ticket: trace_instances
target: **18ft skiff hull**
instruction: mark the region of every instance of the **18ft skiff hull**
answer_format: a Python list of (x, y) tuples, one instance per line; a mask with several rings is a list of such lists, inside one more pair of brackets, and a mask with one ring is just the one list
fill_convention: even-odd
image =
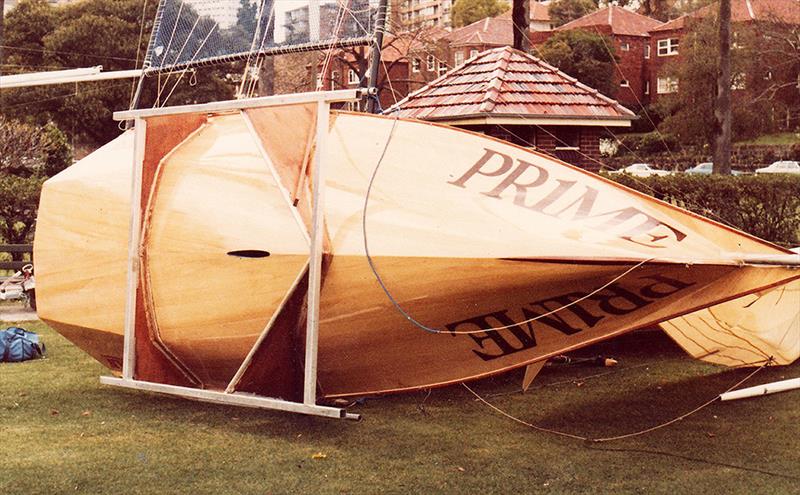
[[(332, 120), (326, 149), (325, 260), (320, 305), (319, 392), (328, 397), (410, 390), (456, 382), (505, 371), (615, 335), (786, 284), (800, 276), (792, 267), (743, 265), (728, 253), (786, 254), (782, 249), (631, 191), (541, 154), (485, 137), (430, 124), (339, 112)], [(304, 305), (307, 281), (314, 144), (314, 106), (289, 105), (216, 115), (182, 115), (148, 118), (141, 203), (143, 218), (137, 315), (149, 344), (137, 348), (137, 372), (157, 381), (215, 389), (233, 388), (278, 397), (296, 397), (302, 387)], [(130, 217), (133, 138), (129, 132), (47, 182), (42, 195), (35, 247), (38, 298), (41, 317), (109, 368), (120, 370)], [(792, 339), (784, 339), (781, 360), (791, 362), (799, 353)], [(796, 290), (782, 303), (800, 307)], [(401, 312), (377, 281), (380, 276), (390, 296), (416, 323)], [(374, 265), (365, 257), (365, 236)]]

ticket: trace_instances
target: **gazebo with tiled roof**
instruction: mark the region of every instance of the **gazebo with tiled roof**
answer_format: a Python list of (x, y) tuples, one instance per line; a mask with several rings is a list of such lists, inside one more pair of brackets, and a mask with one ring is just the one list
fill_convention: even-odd
[(613, 127), (629, 127), (635, 114), (618, 103), (535, 57), (509, 47), (499, 47), (482, 52), (433, 82), (408, 96), (389, 109), (384, 113), (410, 118), (439, 122), (484, 133), (524, 146), (531, 146), (588, 169), (599, 168), (599, 138)]

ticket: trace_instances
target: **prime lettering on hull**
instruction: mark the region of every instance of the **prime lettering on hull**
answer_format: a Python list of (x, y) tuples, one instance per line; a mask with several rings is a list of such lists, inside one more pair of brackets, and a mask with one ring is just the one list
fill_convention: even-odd
[[(551, 178), (547, 169), (520, 159), (514, 160), (511, 156), (484, 147), (484, 154), (459, 178), (448, 183), (461, 188), (480, 187), (483, 195), (500, 200), (506, 191), (513, 191), (513, 205), (563, 220), (581, 223), (583, 227), (602, 232), (609, 232), (626, 241), (650, 248), (665, 248), (671, 243), (682, 241), (687, 236), (684, 232), (634, 206), (628, 206), (601, 211), (596, 208), (601, 191), (578, 181)], [(487, 183), (486, 178), (493, 180)]]
[[(637, 278), (635, 283), (625, 285), (614, 283), (602, 290), (590, 295), (584, 292), (574, 291), (535, 301), (521, 307), (490, 312), (447, 324), (445, 328), (454, 336), (467, 337), (474, 341), (475, 348), (471, 351), (485, 362), (537, 347), (537, 334), (545, 327), (566, 337), (576, 336), (596, 326), (605, 320), (642, 310), (659, 300), (674, 295), (696, 284), (667, 276), (655, 274)], [(490, 330), (498, 327), (507, 327), (502, 330)], [(459, 333), (464, 331), (476, 332), (467, 334)]]

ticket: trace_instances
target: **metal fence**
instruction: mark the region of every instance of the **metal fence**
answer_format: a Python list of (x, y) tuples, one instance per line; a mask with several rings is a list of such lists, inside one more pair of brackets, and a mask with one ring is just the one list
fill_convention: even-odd
[(0, 253), (10, 253), (15, 258), (14, 254), (20, 253), (24, 256), (25, 252), (31, 254), (27, 261), (4, 261), (0, 260), (0, 270), (12, 270), (16, 271), (21, 269), (25, 264), (32, 263), (33, 255), (33, 244), (12, 244), (4, 245), (0, 244)]

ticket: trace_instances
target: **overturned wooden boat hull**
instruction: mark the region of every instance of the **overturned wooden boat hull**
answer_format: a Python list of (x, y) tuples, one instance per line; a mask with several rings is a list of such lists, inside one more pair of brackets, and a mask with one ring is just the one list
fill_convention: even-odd
[[(783, 249), (627, 189), (542, 154), (479, 135), (428, 123), (341, 112), (333, 114), (326, 144), (325, 259), (320, 304), (318, 389), (321, 397), (349, 396), (426, 388), (477, 378), (520, 367), (606, 338), (789, 284), (800, 276), (794, 267), (742, 263), (743, 255), (787, 255)], [(131, 201), (132, 156), (143, 155), (142, 192), (135, 199), (143, 212), (137, 315), (136, 373), (140, 379), (193, 387), (254, 392), (272, 397), (296, 398), (302, 389), (303, 343), (309, 250), (315, 111), (314, 105), (291, 105), (215, 114), (187, 114), (146, 118), (147, 140), (137, 152), (130, 131), (47, 182), (42, 194), (35, 246), (39, 316), (111, 370), (121, 370)]]

